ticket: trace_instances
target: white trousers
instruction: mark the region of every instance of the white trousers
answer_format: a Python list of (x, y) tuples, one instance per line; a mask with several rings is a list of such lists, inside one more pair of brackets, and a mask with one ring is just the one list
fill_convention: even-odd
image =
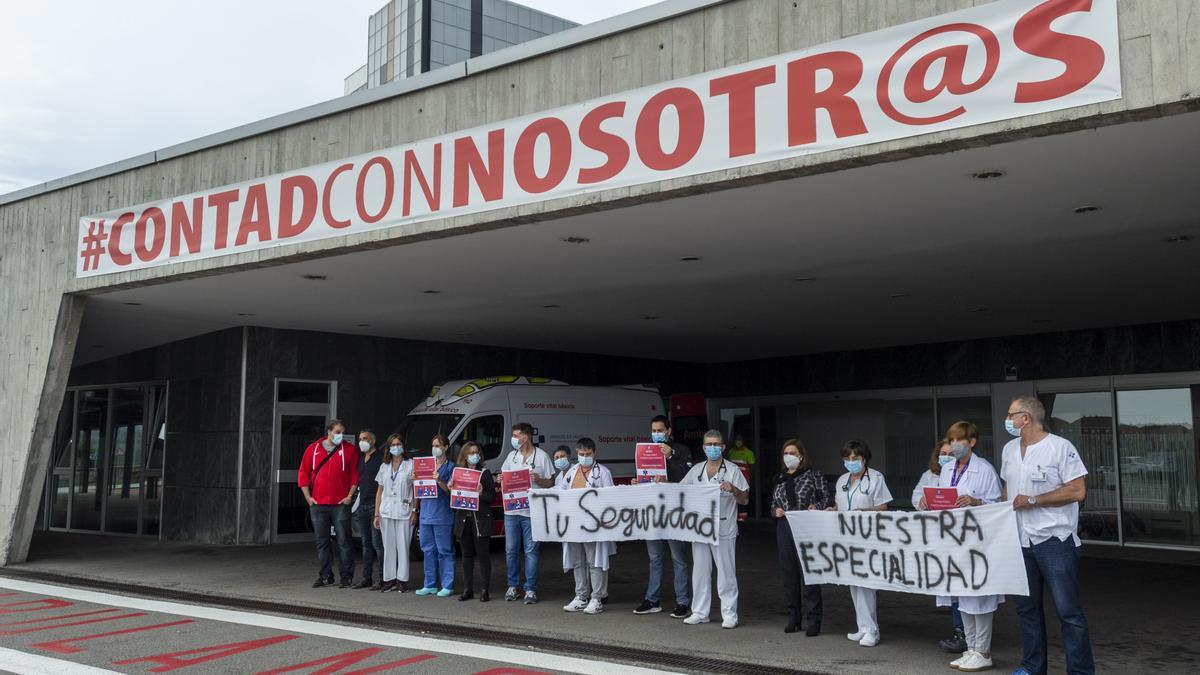
[(850, 586), (849, 588), (855, 610), (858, 629), (859, 632), (877, 634), (879, 630), (876, 611), (876, 590), (857, 586)]
[(382, 578), (384, 582), (397, 580), (408, 582), (410, 570), (410, 546), (412, 539), (413, 525), (408, 518), (396, 519), (382, 517), (379, 519), (384, 551), (382, 567)]
[(735, 557), (736, 549), (736, 537), (720, 539), (716, 546), (692, 542), (692, 612), (708, 619), (711, 607), (711, 573), (714, 560), (717, 570), (717, 586), (723, 619), (738, 620), (738, 592)]
[(959, 610), (963, 621), (965, 638), (968, 646), (968, 650), (978, 652), (982, 654), (990, 654), (991, 641), (993, 624), (993, 613), (972, 615)]

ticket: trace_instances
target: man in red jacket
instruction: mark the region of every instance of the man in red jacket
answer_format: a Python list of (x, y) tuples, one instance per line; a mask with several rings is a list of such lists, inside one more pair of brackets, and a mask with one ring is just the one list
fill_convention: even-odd
[(352, 584), (354, 569), (350, 508), (358, 482), (359, 453), (352, 443), (344, 439), (345, 424), (339, 419), (333, 419), (327, 424), (327, 436), (314, 442), (305, 451), (298, 470), (298, 485), (309, 505), (316, 541), (317, 554), (320, 565), (319, 577), (312, 587), (317, 588), (334, 583), (331, 567), (330, 534), (331, 522), (336, 534), (340, 563), (340, 588), (348, 588)]

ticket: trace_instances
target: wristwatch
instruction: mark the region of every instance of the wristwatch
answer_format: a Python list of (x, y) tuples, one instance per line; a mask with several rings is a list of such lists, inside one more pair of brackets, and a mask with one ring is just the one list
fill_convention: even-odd
[(1030, 506), (1034, 506), (1037, 504), (1037, 500), (1035, 496), (1027, 496), (1027, 501)]

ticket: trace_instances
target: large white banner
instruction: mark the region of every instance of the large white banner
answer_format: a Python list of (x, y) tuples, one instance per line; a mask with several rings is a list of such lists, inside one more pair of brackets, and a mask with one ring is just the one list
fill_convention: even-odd
[(812, 154), (1107, 101), (1121, 97), (1116, 0), (1004, 0), (794, 52), (286, 173), (80, 218), (76, 276), (93, 276), (285, 245)]
[(540, 489), (531, 491), (530, 511), (533, 540), (541, 542), (582, 542), (666, 539), (713, 544), (718, 543), (719, 517), (719, 486), (712, 484), (698, 485), (694, 484), (650, 483), (599, 488), (561, 489)]
[(787, 514), (794, 537), (806, 583), (852, 585), (884, 590), (933, 595), (974, 596), (1003, 594), (1028, 595), (1028, 586), (1015, 515), (1010, 502), (970, 508), (919, 512), (847, 512), (795, 511)]

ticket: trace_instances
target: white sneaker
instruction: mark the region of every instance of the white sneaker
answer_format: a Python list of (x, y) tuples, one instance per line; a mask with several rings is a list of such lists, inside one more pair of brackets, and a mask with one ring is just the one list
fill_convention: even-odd
[(969, 656), (958, 666), (958, 670), (965, 672), (977, 672), (992, 669), (993, 663), (991, 659), (978, 652), (971, 652)]
[(879, 632), (872, 632), (868, 633), (865, 633), (861, 640), (859, 641), (859, 645), (865, 647), (874, 647), (879, 643), (880, 637)]
[(693, 613), (687, 618), (683, 620), (683, 623), (690, 625), (695, 625), (709, 622), (709, 618), (701, 615), (697, 613)]
[(862, 640), (866, 632), (859, 630), (861, 631), (846, 634), (847, 639), (851, 641), (858, 642)]
[(966, 650), (968, 651), (964, 651), (960, 657), (950, 662), (949, 666), (954, 669), (958, 669), (974, 652), (970, 650)]
[(563, 610), (569, 612), (577, 612), (585, 609), (588, 605), (588, 603), (580, 598), (576, 597), (567, 605), (563, 606)]
[(584, 613), (593, 615), (601, 613), (603, 611), (603, 607), (600, 598), (592, 598), (584, 610)]
[(722, 624), (722, 629), (732, 629), (738, 627), (738, 620), (735, 618), (724, 618)]

